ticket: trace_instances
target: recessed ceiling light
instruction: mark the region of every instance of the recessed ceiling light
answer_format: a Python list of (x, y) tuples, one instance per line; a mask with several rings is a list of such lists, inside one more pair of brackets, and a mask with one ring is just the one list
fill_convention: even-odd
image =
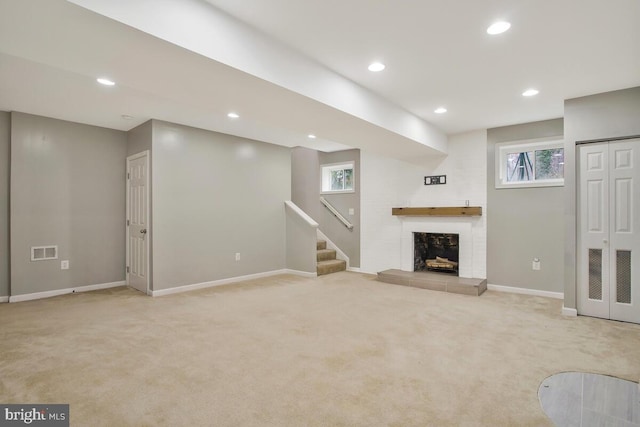
[(316, 135), (312, 134), (309, 134), (308, 137), (310, 139), (316, 139)]
[(523, 92), (522, 95), (526, 97), (529, 97), (537, 95), (539, 92), (538, 90), (531, 88), (533, 89), (529, 89)]
[(447, 112), (447, 109), (443, 107), (440, 107), (436, 109), (433, 111), (437, 114), (442, 114)]
[(106, 78), (96, 78), (97, 82), (103, 85), (110, 86), (114, 86), (115, 84), (116, 83)]
[(368, 66), (368, 70), (374, 72), (379, 72), (385, 69), (385, 65), (383, 63), (377, 62), (373, 62)]
[(234, 112), (231, 112), (226, 115), (230, 118), (231, 118), (235, 119), (241, 117), (238, 114)]
[(510, 22), (501, 21), (493, 24), (487, 28), (487, 33), (493, 35), (495, 35), (503, 33), (507, 31), (511, 26)]

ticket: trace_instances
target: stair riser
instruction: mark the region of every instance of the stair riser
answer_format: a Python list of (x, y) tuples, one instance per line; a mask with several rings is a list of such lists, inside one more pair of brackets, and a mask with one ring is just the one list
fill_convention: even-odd
[(326, 250), (319, 250), (317, 253), (317, 261), (321, 261), (332, 260), (336, 259), (336, 251), (334, 250), (328, 250), (324, 249)]
[(339, 260), (342, 262), (337, 262), (324, 265), (317, 265), (317, 275), (324, 275), (346, 270), (346, 262), (343, 260)]

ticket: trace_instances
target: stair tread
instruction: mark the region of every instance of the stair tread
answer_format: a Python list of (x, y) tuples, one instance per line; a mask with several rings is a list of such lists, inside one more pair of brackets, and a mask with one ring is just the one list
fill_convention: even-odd
[(334, 259), (333, 260), (329, 260), (319, 261), (316, 263), (319, 265), (340, 264), (342, 263), (346, 264), (346, 260)]
[(336, 253), (336, 251), (332, 249), (318, 249), (317, 252), (321, 254), (327, 254)]

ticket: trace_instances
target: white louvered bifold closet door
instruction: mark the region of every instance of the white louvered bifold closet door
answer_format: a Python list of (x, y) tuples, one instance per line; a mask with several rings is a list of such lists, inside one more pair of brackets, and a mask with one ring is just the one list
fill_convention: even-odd
[(588, 144), (579, 147), (578, 262), (578, 314), (631, 322), (640, 323), (640, 284), (638, 274), (640, 266), (640, 158), (640, 139)]

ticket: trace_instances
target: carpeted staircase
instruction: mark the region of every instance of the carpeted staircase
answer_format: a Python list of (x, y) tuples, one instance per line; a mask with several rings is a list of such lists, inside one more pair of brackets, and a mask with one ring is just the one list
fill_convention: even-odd
[(346, 270), (346, 261), (342, 260), (336, 259), (336, 250), (326, 248), (326, 241), (318, 240), (317, 243), (317, 275), (319, 276)]

